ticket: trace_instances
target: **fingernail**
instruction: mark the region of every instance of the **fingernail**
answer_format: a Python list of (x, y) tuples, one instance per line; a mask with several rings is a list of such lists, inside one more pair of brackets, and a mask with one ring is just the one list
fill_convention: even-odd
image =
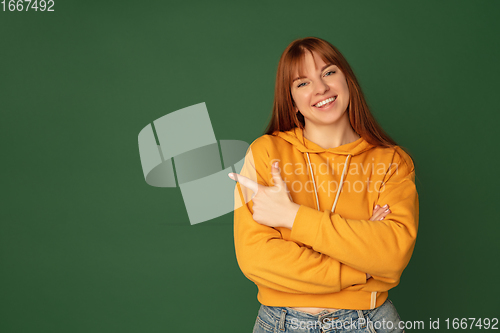
[(387, 204), (383, 206), (383, 208), (387, 208), (389, 206)]
[(386, 209), (388, 210), (385, 210), (385, 212), (390, 212), (390, 209)]
[(378, 220), (383, 220), (385, 218), (383, 217)]
[(375, 207), (375, 209), (378, 209), (380, 206), (377, 204)]
[(233, 174), (231, 173), (229, 173), (228, 176), (232, 179), (234, 180), (235, 179)]
[(275, 168), (278, 168), (278, 162), (275, 162), (274, 165)]

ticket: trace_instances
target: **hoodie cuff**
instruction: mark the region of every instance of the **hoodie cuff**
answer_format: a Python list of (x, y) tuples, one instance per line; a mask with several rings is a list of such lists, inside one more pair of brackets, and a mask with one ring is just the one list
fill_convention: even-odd
[(366, 273), (364, 273), (349, 266), (342, 263), (341, 268), (341, 273), (340, 277), (341, 289), (342, 289), (358, 284), (366, 284), (367, 280), (366, 277)]
[(325, 213), (309, 207), (302, 205), (301, 204), (294, 220), (294, 223), (291, 230), (291, 239), (310, 246), (313, 247), (316, 239), (320, 223)]

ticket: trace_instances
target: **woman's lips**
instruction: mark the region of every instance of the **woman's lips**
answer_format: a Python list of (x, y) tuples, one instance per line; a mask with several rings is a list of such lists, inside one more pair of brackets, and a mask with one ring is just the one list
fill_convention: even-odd
[(332, 107), (333, 105), (337, 100), (337, 98), (334, 98), (336, 99), (332, 102), (330, 102), (320, 107), (314, 106), (316, 108), (320, 110), (325, 110), (330, 109), (331, 105)]

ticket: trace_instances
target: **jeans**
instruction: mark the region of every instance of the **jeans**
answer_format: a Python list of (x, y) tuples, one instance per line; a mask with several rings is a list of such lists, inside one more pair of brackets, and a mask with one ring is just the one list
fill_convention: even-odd
[(261, 305), (252, 333), (341, 333), (361, 333), (404, 332), (404, 322), (402, 322), (393, 303), (388, 299), (380, 306), (370, 310), (345, 310), (343, 309), (332, 312), (325, 310), (315, 315), (300, 311), (287, 307), (274, 307)]

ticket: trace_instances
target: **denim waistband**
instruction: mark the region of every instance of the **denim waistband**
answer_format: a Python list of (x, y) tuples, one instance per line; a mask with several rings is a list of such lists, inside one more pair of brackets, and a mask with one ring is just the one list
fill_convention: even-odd
[(363, 317), (375, 309), (367, 310), (357, 310), (341, 309), (331, 312), (325, 310), (317, 314), (310, 314), (302, 311), (296, 310), (290, 307), (277, 307), (262, 305), (261, 308), (269, 314), (277, 318), (281, 317), (283, 310), (285, 310), (287, 314), (300, 319), (305, 320), (317, 320), (318, 318), (331, 317), (336, 317), (343, 320), (351, 318), (356, 318), (363, 316)]
[(279, 324), (280, 328), (284, 328), (284, 326), (308, 326), (313, 325), (317, 327), (322, 327), (324, 332), (329, 332), (347, 325), (348, 327), (352, 327), (358, 329), (365, 329), (369, 319), (368, 314), (381, 308), (389, 300), (387, 299), (380, 307), (368, 310), (356, 310), (340, 309), (332, 312), (325, 310), (317, 314), (311, 314), (288, 307), (277, 307), (262, 305), (261, 306), (259, 311), (263, 312), (263, 315), (268, 316), (274, 321)]

